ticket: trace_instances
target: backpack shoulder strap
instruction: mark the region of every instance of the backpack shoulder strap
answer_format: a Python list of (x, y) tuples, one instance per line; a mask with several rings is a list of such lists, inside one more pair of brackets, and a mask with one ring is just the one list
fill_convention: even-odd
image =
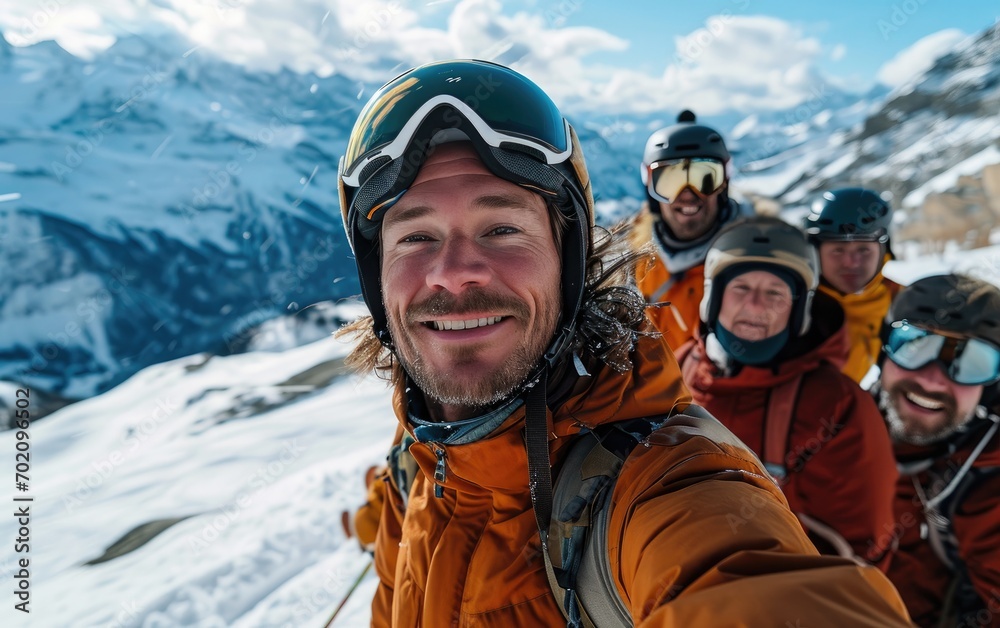
[(388, 474), (391, 486), (397, 491), (402, 501), (404, 510), (408, 502), (409, 493), (418, 470), (416, 462), (409, 450), (414, 441), (410, 435), (404, 432), (401, 440), (392, 446), (387, 457)]
[(554, 482), (552, 512), (549, 530), (548, 552), (543, 554), (550, 585), (567, 619), (567, 626), (592, 628), (629, 627), (633, 625), (630, 612), (621, 599), (612, 578), (607, 549), (608, 504), (618, 475), (625, 460), (635, 447), (667, 419), (666, 416), (638, 419), (602, 426), (577, 436)]
[(802, 374), (799, 373), (789, 380), (780, 384), (771, 390), (768, 400), (765, 422), (765, 433), (761, 458), (765, 468), (779, 485), (783, 484), (787, 476), (786, 458), (789, 451), (789, 442), (794, 411), (802, 381)]

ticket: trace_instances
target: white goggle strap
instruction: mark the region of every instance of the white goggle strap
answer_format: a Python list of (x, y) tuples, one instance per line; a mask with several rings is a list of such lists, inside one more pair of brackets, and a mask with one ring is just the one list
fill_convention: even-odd
[(572, 145), (568, 121), (563, 117), (564, 130), (567, 147), (564, 151), (556, 152), (544, 145), (525, 138), (504, 134), (493, 129), (467, 104), (451, 95), (439, 95), (425, 102), (411, 117), (392, 141), (374, 153), (358, 159), (351, 167), (351, 173), (342, 175), (342, 179), (345, 184), (354, 187), (361, 187), (360, 175), (366, 164), (379, 157), (387, 156), (392, 160), (400, 158), (419, 127), (434, 108), (444, 104), (452, 106), (472, 124), (480, 136), (488, 145), (498, 149), (503, 142), (514, 143), (537, 150), (545, 156), (546, 163), (550, 165), (562, 163), (572, 155)]

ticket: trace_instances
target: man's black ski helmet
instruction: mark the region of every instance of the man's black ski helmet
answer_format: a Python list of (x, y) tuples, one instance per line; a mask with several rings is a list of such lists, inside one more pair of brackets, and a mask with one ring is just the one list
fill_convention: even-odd
[(936, 332), (981, 340), (1000, 348), (1000, 288), (979, 279), (959, 274), (944, 274), (919, 279), (899, 292), (892, 304), (887, 318), (890, 323), (905, 320), (914, 325)]
[(843, 188), (825, 192), (820, 200), (815, 203), (810, 214), (805, 219), (804, 228), (811, 241), (816, 244), (826, 241), (860, 241), (877, 242), (888, 246), (889, 230), (892, 220), (892, 207), (874, 191), (862, 188)]
[(647, 141), (643, 156), (644, 168), (659, 161), (689, 157), (713, 158), (725, 163), (730, 162), (731, 156), (720, 133), (711, 127), (697, 124), (695, 114), (687, 109), (678, 114), (677, 124), (655, 131)]

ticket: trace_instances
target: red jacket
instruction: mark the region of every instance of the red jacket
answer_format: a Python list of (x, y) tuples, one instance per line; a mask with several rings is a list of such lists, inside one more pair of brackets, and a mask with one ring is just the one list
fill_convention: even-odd
[[(726, 377), (705, 355), (705, 341), (699, 337), (678, 352), (684, 378), (696, 403), (706, 408), (762, 458), (769, 422), (769, 402), (774, 389), (802, 373), (801, 385), (795, 399), (784, 465), (788, 473), (781, 485), (792, 511), (831, 527), (848, 542), (855, 555), (886, 569), (891, 543), (879, 538), (893, 525), (891, 502), (898, 475), (887, 430), (873, 398), (839, 370), (848, 346), (842, 311), (827, 297), (817, 293), (813, 309), (813, 323), (807, 336), (792, 340), (778, 357), (776, 368), (744, 366), (734, 375)], [(809, 535), (824, 553), (836, 553), (836, 547), (812, 528)]]
[[(916, 623), (922, 626), (937, 626), (946, 595), (955, 573), (945, 565), (931, 546), (927, 518), (915, 484), (920, 484), (925, 499), (931, 499), (952, 479), (975, 447), (986, 434), (985, 426), (970, 434), (955, 453), (898, 445), (895, 450), (901, 462), (934, 459), (931, 467), (917, 473), (900, 477), (894, 502), (896, 523), (891, 532), (900, 542), (888, 574), (902, 596)], [(1000, 626), (1000, 473), (992, 473), (975, 482), (957, 503), (957, 507), (951, 518), (959, 558), (964, 565), (967, 574), (982, 606), (974, 623), (965, 622), (958, 625), (979, 625)], [(972, 466), (974, 470), (1000, 469), (1000, 433), (994, 433)], [(946, 625), (956, 625), (957, 621), (951, 621)]]
[[(751, 453), (715, 421), (681, 418), (656, 431), (625, 461), (612, 495), (607, 537), (611, 578), (638, 626), (892, 626), (907, 625), (901, 601), (883, 574), (839, 558), (817, 555), (778, 490)], [(415, 476), (406, 509), (384, 508), (378, 534), (374, 563), (380, 582), (372, 608), (373, 627), (528, 627), (566, 625), (560, 607), (547, 582), (530, 497), (521, 407), (484, 439), (458, 446), (416, 441), (409, 449), (422, 471)], [(548, 412), (551, 460), (557, 468), (580, 429), (627, 419), (660, 415), (673, 406), (690, 402), (675, 361), (663, 341), (644, 335), (633, 353), (634, 369), (618, 375), (607, 368), (592, 368), (593, 376), (577, 379), (565, 399)], [(403, 426), (409, 426), (404, 395), (396, 389), (396, 412)], [(446, 461), (446, 471), (434, 479), (438, 460)], [(434, 496), (437, 481), (443, 489), (441, 497)]]

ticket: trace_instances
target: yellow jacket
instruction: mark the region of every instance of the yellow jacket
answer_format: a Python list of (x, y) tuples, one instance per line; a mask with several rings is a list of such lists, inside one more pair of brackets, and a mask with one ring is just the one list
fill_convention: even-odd
[[(900, 289), (899, 285), (885, 278), (880, 272), (857, 294), (845, 294), (822, 281), (819, 290), (837, 299), (845, 313), (849, 340), (849, 352), (842, 372), (859, 384), (871, 367), (875, 364), (881, 350), (882, 342), (880, 336), (881, 327), (893, 299)], [(886, 261), (892, 258), (887, 255)]]

